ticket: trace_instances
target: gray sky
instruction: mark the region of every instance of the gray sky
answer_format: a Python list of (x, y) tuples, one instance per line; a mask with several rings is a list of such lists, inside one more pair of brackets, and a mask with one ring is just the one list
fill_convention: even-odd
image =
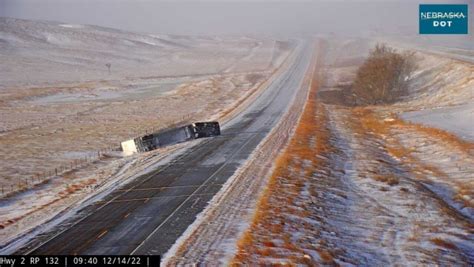
[[(334, 32), (354, 35), (375, 30), (385, 33), (393, 33), (400, 32), (417, 34), (418, 28), (418, 4), (426, 1), (407, 0), (391, 1), (320, 1), (254, 1), (250, 0), (242, 1), (180, 1), (120, 0), (0, 0), (0, 16), (58, 21), (70, 23), (91, 24), (141, 32), (183, 34), (279, 34), (293, 34), (327, 32)], [(446, 0), (442, 3), (471, 3), (474, 7), (474, 0), (456, 1)], [(439, 1), (429, 0), (430, 4)]]

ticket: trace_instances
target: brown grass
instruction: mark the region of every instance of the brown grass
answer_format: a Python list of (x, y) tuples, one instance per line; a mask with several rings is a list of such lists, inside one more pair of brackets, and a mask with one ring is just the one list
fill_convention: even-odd
[(330, 252), (326, 250), (322, 250), (318, 251), (319, 254), (323, 263), (327, 263), (326, 264), (334, 262), (334, 259)]
[(438, 246), (452, 250), (454, 250), (458, 248), (452, 243), (437, 237), (436, 238), (432, 238), (431, 241), (434, 244)]
[[(285, 214), (290, 214), (294, 216), (307, 217), (310, 211), (296, 209), (295, 199), (299, 195), (305, 184), (306, 179), (326, 163), (315, 155), (329, 154), (332, 149), (329, 143), (329, 133), (325, 127), (321, 127), (327, 120), (327, 114), (325, 108), (317, 99), (318, 80), (319, 76), (315, 73), (307, 102), (296, 130), (287, 147), (278, 157), (275, 162), (275, 169), (271, 176), (267, 187), (261, 196), (250, 228), (237, 243), (238, 251), (232, 263), (252, 262), (251, 256), (254, 261), (265, 257), (284, 258), (293, 263), (307, 264), (311, 261), (306, 257), (298, 257), (293, 255), (304, 255), (301, 244), (290, 239), (291, 233), (287, 227)], [(275, 249), (276, 243), (267, 241), (271, 237), (284, 241), (279, 250)], [(323, 252), (323, 257), (329, 261), (333, 259), (329, 252)], [(314, 227), (304, 224), (300, 227)]]
[[(383, 149), (391, 156), (400, 160), (403, 165), (413, 176), (419, 180), (426, 180), (428, 175), (432, 175), (441, 179), (450, 180), (454, 183), (448, 174), (436, 166), (421, 161), (413, 155), (414, 150), (405, 146), (399, 141), (393, 137), (393, 130), (400, 130), (404, 132), (414, 132), (436, 142), (446, 144), (456, 150), (465, 153), (469, 156), (474, 154), (474, 143), (465, 141), (455, 135), (442, 130), (404, 121), (398, 118), (390, 121), (385, 121), (377, 115), (373, 107), (359, 107), (352, 109), (353, 117), (358, 119), (360, 123), (353, 123), (353, 130), (362, 135), (371, 135), (383, 140)], [(474, 207), (474, 202), (463, 198), (464, 195), (470, 195), (472, 188), (468, 185), (458, 181), (457, 185), (460, 190), (452, 197), (455, 201), (460, 202), (467, 207)], [(392, 185), (398, 184), (398, 178), (392, 175), (387, 176), (383, 175), (371, 174), (370, 176), (374, 179)], [(449, 208), (445, 207), (446, 212), (451, 212)]]
[(434, 166), (432, 166), (419, 162), (412, 154), (413, 150), (404, 146), (398, 141), (393, 138), (387, 138), (393, 136), (392, 129), (395, 128), (400, 128), (402, 123), (404, 122), (397, 119), (393, 121), (388, 122), (379, 117), (372, 108), (368, 107), (369, 108), (354, 108), (352, 117), (359, 118), (360, 124), (354, 123), (352, 128), (361, 135), (365, 135), (369, 134), (384, 141), (382, 145), (384, 150), (391, 156), (400, 159), (405, 163), (410, 163), (410, 165), (419, 166), (412, 171), (417, 171), (423, 173), (426, 169), (437, 175), (441, 176), (445, 176), (447, 175)]
[[(286, 223), (287, 214), (308, 217), (309, 210), (301, 212), (293, 207), (301, 204), (295, 202), (307, 180), (314, 172), (325, 169), (329, 163), (327, 159), (315, 155), (326, 156), (337, 151), (330, 145), (331, 133), (327, 127), (328, 118), (326, 107), (319, 102), (317, 95), (318, 77), (314, 76), (309, 98), (305, 106), (300, 120), (287, 148), (279, 156), (275, 162), (275, 168), (271, 176), (267, 187), (260, 197), (256, 211), (250, 227), (244, 234), (237, 244), (237, 252), (232, 264), (250, 263), (264, 263), (266, 257), (288, 259), (293, 263), (308, 264), (315, 264), (313, 260), (303, 257), (307, 244), (289, 238), (292, 230), (291, 223)], [(393, 129), (399, 128), (418, 131), (463, 149), (467, 152), (472, 151), (472, 144), (464, 142), (455, 136), (440, 130), (404, 122), (398, 119), (392, 120), (386, 120), (378, 114), (373, 106), (351, 108), (351, 121), (348, 126), (360, 138), (372, 138), (378, 141), (376, 149), (388, 156), (379, 160), (378, 164), (385, 164), (388, 168), (392, 164), (402, 164), (417, 178), (421, 180), (426, 179), (426, 172), (442, 177), (448, 177), (443, 171), (438, 168), (419, 161), (413, 154), (414, 149), (403, 146), (393, 135)], [(371, 179), (388, 184), (380, 189), (386, 191), (390, 190), (390, 186), (400, 185), (400, 178), (393, 174), (379, 174), (377, 169), (369, 169), (367, 173)], [(322, 263), (329, 264), (333, 263), (339, 252), (333, 249), (324, 248), (324, 239), (320, 239), (320, 246), (317, 250), (320, 256)], [(304, 228), (309, 228), (314, 226), (302, 224), (297, 227)], [(402, 186), (401, 192), (406, 193), (410, 191)], [(282, 244), (269, 241), (270, 240), (281, 240)], [(434, 241), (449, 247), (449, 244), (434, 240)], [(316, 229), (311, 229), (314, 234)], [(395, 158), (396, 162), (389, 158)], [(310, 192), (316, 195), (317, 192)]]
[(410, 130), (422, 133), (433, 138), (441, 141), (447, 143), (453, 147), (472, 155), (474, 152), (474, 142), (470, 142), (462, 139), (454, 134), (448, 132), (441, 129), (430, 127), (420, 124), (408, 122), (400, 119), (396, 119), (393, 123), (393, 126), (402, 129)]
[(372, 176), (375, 180), (386, 183), (391, 186), (400, 184), (399, 183), (399, 179), (395, 176), (392, 174), (388, 174), (382, 175), (376, 174)]

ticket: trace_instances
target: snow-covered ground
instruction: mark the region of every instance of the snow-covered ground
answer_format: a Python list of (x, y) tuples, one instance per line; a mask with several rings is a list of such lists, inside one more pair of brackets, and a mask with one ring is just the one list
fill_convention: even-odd
[[(418, 53), (422, 59), (441, 64), (421, 64), (420, 73), (414, 77), (411, 95), (397, 105), (356, 108), (326, 105), (313, 98), (314, 104), (305, 110), (302, 121), (288, 147), (277, 160), (277, 165), (251, 225), (238, 242), (238, 252), (231, 262), (239, 264), (364, 265), (402, 265), (406, 266), (429, 265), (469, 266), (474, 263), (474, 237), (472, 233), (474, 210), (474, 170), (473, 143), (452, 135), (456, 130), (451, 128), (448, 132), (398, 119), (397, 115), (409, 110), (472, 103), (471, 71), (463, 71), (465, 63)], [(335, 57), (328, 57), (325, 86), (334, 87), (338, 82), (345, 84), (348, 66), (338, 65)], [(338, 47), (346, 54), (349, 47), (343, 45)], [(468, 119), (467, 113), (461, 113), (461, 118)], [(450, 63), (438, 69), (445, 61)]]
[[(284, 43), (268, 39), (258, 39), (247, 37), (212, 37), (141, 34), (89, 25), (70, 25), (52, 22), (22, 20), (9, 18), (0, 18), (0, 82), (0, 88), (11, 86), (27, 86), (44, 84), (55, 85), (59, 83), (96, 80), (110, 80), (128, 78), (182, 76), (212, 74), (228, 71), (248, 72), (265, 70), (282, 60), (278, 53), (279, 49), (285, 49)], [(111, 64), (110, 74), (105, 64)]]
[[(218, 38), (136, 34), (117, 30), (85, 25), (74, 25), (0, 18), (0, 111), (2, 115), (0, 122), (0, 179), (5, 191), (10, 191), (12, 185), (16, 187), (30, 179), (47, 176), (56, 168), (64, 169), (87, 157), (97, 156), (97, 150), (115, 147), (122, 141), (153, 129), (162, 128), (179, 121), (205, 119), (222, 111), (238, 99), (257, 88), (282, 61), (290, 49), (289, 43), (271, 40), (258, 40), (247, 37)], [(104, 62), (112, 63), (110, 76)], [(60, 63), (67, 59), (68, 64)], [(108, 56), (111, 61), (104, 61)]]
[[(286, 145), (301, 115), (311, 83), (310, 75), (308, 74), (294, 100), (280, 121), (254, 151), (248, 160), (233, 176), (228, 179), (222, 189), (215, 195), (206, 208), (199, 214), (197, 218), (164, 256), (162, 263), (165, 266), (186, 265), (198, 262), (202, 264), (217, 264), (224, 265), (231, 260), (236, 251), (238, 238), (249, 226), (259, 197), (268, 181), (269, 175), (273, 167), (274, 159)], [(308, 73), (312, 72), (314, 67), (308, 69)]]
[[(303, 107), (300, 99), (280, 124), (256, 150), (252, 162), (247, 162), (228, 182), (166, 256), (165, 263), (212, 263), (340, 265), (472, 265), (474, 261), (474, 237), (472, 232), (474, 219), (474, 164), (472, 134), (473, 64), (445, 54), (417, 51), (418, 70), (412, 78), (410, 96), (394, 105), (357, 108), (328, 105), (321, 102), (313, 90), (292, 139), (289, 134)], [(0, 151), (5, 184), (13, 184), (22, 176), (34, 174), (38, 169), (86, 155), (109, 141), (118, 142), (152, 127), (168, 125), (187, 118), (194, 120), (227, 116), (235, 103), (259, 90), (290, 49), (287, 43), (243, 37), (194, 37), (134, 34), (86, 25), (76, 25), (3, 19), (0, 34), (0, 57), (12, 65), (2, 64), (1, 114)], [(26, 229), (32, 230), (31, 235), (43, 231), (38, 225), (51, 219), (80, 206), (92, 195), (114, 184), (119, 184), (147, 169), (154, 168), (160, 157), (179, 147), (124, 159), (118, 153), (107, 152), (102, 160), (55, 179), (0, 203), (2, 239), (5, 243), (17, 237)], [(315, 76), (313, 89), (332, 89), (350, 84), (358, 65), (374, 41), (362, 39), (340, 39), (329, 43), (323, 69)], [(111, 74), (104, 68), (104, 62), (112, 62)], [(28, 76), (20, 80), (21, 70), (27, 70)], [(469, 49), (455, 53), (471, 56)], [(47, 85), (52, 76), (55, 85)], [(19, 152), (11, 155), (12, 146)], [(111, 52), (100, 47), (113, 47)], [(65, 69), (65, 76), (56, 76)]]
[[(93, 195), (104, 192), (148, 168), (155, 168), (162, 156), (168, 154), (168, 150), (160, 150), (149, 154), (126, 157), (110, 149), (118, 147), (121, 141), (178, 123), (213, 119), (224, 120), (236, 112), (264, 88), (272, 74), (284, 61), (293, 48), (291, 42), (247, 37), (195, 37), (139, 34), (87, 25), (72, 25), (59, 23), (0, 18), (0, 177), (0, 185), (4, 196), (0, 201), (0, 247), (14, 240), (21, 243), (64, 217)], [(106, 63), (111, 63), (111, 73), (107, 71)], [(19, 189), (23, 189), (21, 193), (8, 194)], [(4, 247), (3, 251), (8, 252), (13, 247)], [(26, 233), (26, 238), (16, 239)], [(100, 160), (96, 160), (100, 149)], [(56, 168), (59, 175), (54, 175)]]
[(418, 69), (413, 78), (413, 82), (410, 89), (412, 91), (405, 101), (395, 105), (397, 108), (397, 112), (404, 112), (401, 117), (410, 121), (442, 129), (458, 135), (463, 138), (472, 142), (474, 133), (474, 65), (466, 62), (457, 60), (447, 56), (418, 53), (414, 55), (417, 59)]
[(268, 76), (269, 71), (250, 74), (233, 74), (205, 76), (189, 79), (175, 79), (157, 80), (138, 83), (92, 83), (86, 88), (77, 87), (57, 88), (51, 87), (46, 94), (43, 90), (31, 90), (27, 96), (16, 91), (18, 97), (13, 100), (6, 99), (0, 105), (2, 116), (0, 123), (1, 134), (0, 139), (0, 170), (2, 174), (1, 182), (9, 192), (11, 186), (27, 179), (36, 179), (36, 175), (43, 177), (44, 173), (59, 168), (68, 168), (77, 161), (83, 161), (85, 156), (92, 157), (97, 156), (97, 151), (119, 146), (120, 142), (149, 131), (159, 129), (180, 121), (205, 120), (223, 111), (237, 100), (254, 91)]
[[(254, 160), (248, 163), (229, 182), (165, 257), (165, 265), (198, 263), (204, 264), (268, 265), (275, 264), (288, 265), (373, 266), (395, 265), (413, 266), (424, 265), (469, 266), (474, 263), (474, 237), (472, 231), (474, 217), (474, 161), (472, 140), (453, 135), (459, 132), (447, 123), (436, 125), (449, 131), (441, 130), (425, 125), (404, 121), (398, 118), (407, 112), (426, 112), (431, 114), (433, 108), (440, 107), (444, 110), (461, 110), (457, 117), (469, 121), (468, 111), (472, 102), (472, 66), (467, 63), (436, 55), (417, 52), (420, 67), (413, 79), (409, 97), (394, 105), (355, 108), (324, 104), (318, 99), (316, 91), (312, 91), (293, 136), (275, 160), (269, 180), (262, 182), (261, 169), (266, 169), (265, 155), (271, 155), (271, 149), (261, 154), (265, 144), (258, 148)], [(347, 85), (353, 77), (360, 61), (356, 54), (363, 55), (369, 46), (367, 40), (331, 41), (325, 57), (325, 67), (313, 82), (318, 85), (312, 89), (328, 90)], [(431, 115), (423, 121), (431, 126), (436, 118)], [(256, 193), (260, 197), (254, 210)], [(279, 148), (281, 144), (271, 146)]]
[[(474, 142), (474, 102), (466, 104), (452, 107), (442, 107), (434, 109), (426, 109), (424, 110), (407, 112), (402, 115), (402, 118), (416, 123), (428, 125), (455, 133), (462, 138), (472, 142)], [(474, 87), (473, 89), (473, 95), (474, 93)]]

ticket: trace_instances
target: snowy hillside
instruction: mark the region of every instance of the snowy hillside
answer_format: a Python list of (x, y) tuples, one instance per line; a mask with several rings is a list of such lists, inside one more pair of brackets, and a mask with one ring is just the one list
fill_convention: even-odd
[[(272, 63), (275, 41), (271, 40), (256, 40), (251, 38), (235, 37), (222, 38), (192, 37), (134, 33), (113, 29), (87, 25), (75, 25), (52, 22), (32, 21), (9, 18), (0, 18), (0, 88), (8, 86), (44, 83), (63, 81), (107, 80), (128, 77), (165, 76), (208, 74), (234, 69), (241, 71), (261, 70), (266, 68)], [(252, 57), (251, 64), (245, 61), (245, 57)], [(105, 64), (111, 63), (110, 75)]]

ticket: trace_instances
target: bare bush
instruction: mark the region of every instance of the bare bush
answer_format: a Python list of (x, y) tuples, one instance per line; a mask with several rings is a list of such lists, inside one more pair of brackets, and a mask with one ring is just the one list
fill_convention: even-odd
[(383, 44), (377, 44), (374, 49), (370, 52), (369, 56), (363, 64), (359, 68), (354, 82), (352, 88), (352, 92), (355, 97), (356, 104), (361, 105), (365, 105), (386, 103), (390, 103), (394, 102), (407, 93), (409, 80), (416, 67), (413, 53), (408, 52), (400, 53), (398, 51)]

